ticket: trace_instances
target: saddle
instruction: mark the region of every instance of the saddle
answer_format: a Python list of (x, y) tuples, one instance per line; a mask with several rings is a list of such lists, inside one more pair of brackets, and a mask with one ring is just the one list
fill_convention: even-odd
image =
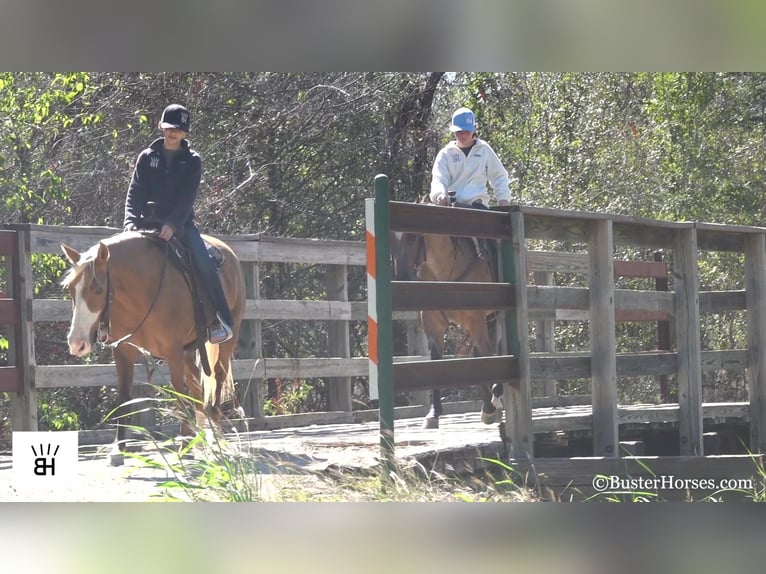
[[(202, 365), (206, 375), (210, 376), (211, 370), (205, 348), (205, 344), (207, 340), (207, 329), (212, 325), (216, 318), (216, 310), (207, 289), (200, 286), (199, 274), (193, 262), (190, 251), (175, 235), (167, 242), (159, 238), (157, 229), (141, 229), (140, 231), (154, 244), (164, 251), (169, 260), (182, 274), (190, 290), (193, 302), (195, 326), (195, 340), (189, 347), (194, 346), (198, 348)], [(213, 260), (216, 270), (220, 269), (226, 260), (221, 250), (204, 240), (208, 255)]]
[[(190, 289), (195, 303), (195, 320), (205, 328), (209, 327), (214, 321), (216, 312), (206, 288), (200, 288), (199, 275), (192, 259), (190, 251), (175, 235), (167, 244), (167, 255), (170, 261), (183, 274)], [(213, 261), (217, 271), (223, 266), (225, 259), (223, 253), (216, 247), (205, 241), (205, 245), (208, 255)], [(166, 242), (150, 231), (146, 236), (154, 243), (164, 249)]]

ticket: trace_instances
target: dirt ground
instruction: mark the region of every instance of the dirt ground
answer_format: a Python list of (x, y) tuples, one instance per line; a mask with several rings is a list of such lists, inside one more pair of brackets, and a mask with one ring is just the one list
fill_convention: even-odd
[[(367, 473), (378, 467), (380, 452), (379, 424), (375, 423), (325, 425), (257, 431), (239, 435), (233, 441), (239, 451), (255, 458), (259, 485), (259, 498), (266, 500), (291, 500), (294, 493), (298, 497), (326, 492), (332, 480), (327, 474), (340, 470)], [(111, 447), (106, 446), (81, 448), (76, 478), (69, 483), (54, 487), (42, 487), (20, 484), (14, 480), (11, 464), (11, 452), (0, 452), (0, 502), (135, 502), (168, 500), (168, 492), (183, 500), (183, 489), (170, 490), (162, 484), (175, 476), (165, 468), (154, 468), (142, 461), (126, 456), (123, 466), (110, 466), (108, 454)], [(441, 429), (422, 429), (418, 419), (396, 421), (396, 457), (405, 465), (415, 460), (432, 460), (444, 453), (497, 442), (497, 430), (482, 424), (475, 413), (443, 416)], [(156, 461), (160, 459), (155, 445), (135, 443), (134, 448), (142, 455)]]

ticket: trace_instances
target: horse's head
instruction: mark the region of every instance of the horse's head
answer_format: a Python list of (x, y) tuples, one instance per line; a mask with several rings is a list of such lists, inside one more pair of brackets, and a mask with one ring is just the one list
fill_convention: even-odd
[(97, 336), (99, 319), (107, 303), (108, 292), (107, 275), (107, 262), (109, 258), (109, 248), (102, 242), (82, 254), (62, 242), (61, 247), (66, 257), (72, 265), (62, 281), (62, 285), (69, 289), (72, 301), (73, 313), (67, 339), (70, 353), (76, 356), (85, 356), (90, 352)]

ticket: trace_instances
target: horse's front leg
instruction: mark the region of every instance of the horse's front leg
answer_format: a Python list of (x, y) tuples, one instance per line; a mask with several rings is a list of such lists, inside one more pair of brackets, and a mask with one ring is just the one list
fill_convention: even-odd
[(124, 464), (123, 452), (126, 446), (126, 427), (132, 409), (125, 404), (131, 399), (131, 390), (134, 373), (134, 365), (141, 354), (136, 347), (126, 344), (119, 344), (113, 351), (117, 375), (117, 398), (111, 419), (115, 419), (117, 426), (116, 436), (109, 456), (110, 464), (115, 467)]
[[(431, 360), (442, 360), (444, 352), (444, 333), (448, 324), (442, 318), (441, 313), (423, 312), (421, 317), (423, 329), (427, 336), (429, 346), (431, 355)], [(431, 398), (431, 407), (424, 419), (422, 428), (429, 429), (439, 429), (439, 418), (443, 412), (440, 389), (432, 389)]]
[(197, 412), (201, 407), (201, 395), (199, 383), (194, 377), (186, 378), (185, 373), (185, 362), (184, 353), (181, 349), (180, 352), (171, 354), (166, 358), (170, 375), (171, 384), (177, 395), (178, 414), (180, 421), (180, 434), (182, 438), (182, 444), (186, 444), (195, 434), (199, 419)]

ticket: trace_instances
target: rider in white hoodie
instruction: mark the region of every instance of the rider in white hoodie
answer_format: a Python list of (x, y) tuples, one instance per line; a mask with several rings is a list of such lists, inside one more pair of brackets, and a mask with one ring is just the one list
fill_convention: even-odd
[(505, 206), (510, 204), (509, 178), (508, 173), (497, 155), (488, 143), (478, 138), (476, 134), (477, 127), (474, 113), (470, 109), (463, 107), (453, 113), (450, 129), (456, 138), (439, 151), (433, 164), (430, 198), (433, 203), (441, 205), (449, 205), (449, 191), (455, 191), (455, 202), (481, 209), (488, 209), (490, 198), (488, 191), (488, 184), (494, 193), (498, 205)]

